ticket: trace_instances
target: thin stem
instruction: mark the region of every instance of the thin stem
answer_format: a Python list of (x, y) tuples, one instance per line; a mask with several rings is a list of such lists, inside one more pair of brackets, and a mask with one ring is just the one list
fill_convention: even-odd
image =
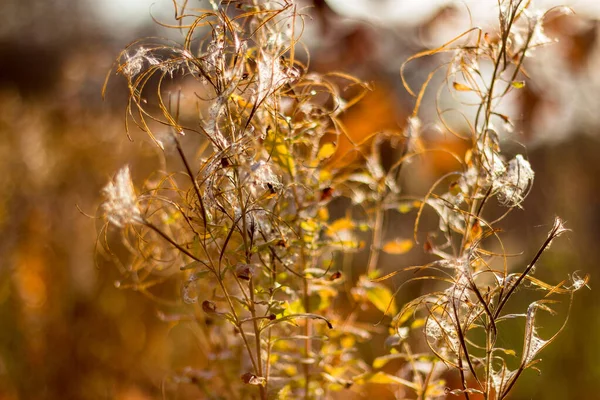
[(470, 400), (470, 397), (468, 392), (466, 392), (467, 387), (466, 376), (465, 376), (461, 352), (462, 354), (462, 348), (459, 348), (458, 355), (458, 367), (461, 380), (462, 389), (465, 390), (464, 395), (466, 400)]
[(177, 151), (185, 167), (193, 186), (195, 192), (199, 202), (203, 224), (204, 230), (206, 234), (207, 231), (207, 215), (202, 196), (200, 192), (199, 186), (192, 171), (189, 163), (184, 153), (179, 140), (174, 132), (172, 135), (175, 143)]
[[(255, 337), (256, 356), (257, 362), (257, 372), (258, 376), (263, 377), (262, 355), (261, 344), (261, 332), (258, 325), (258, 319), (256, 318), (255, 301), (254, 294), (255, 290), (254, 287), (253, 278), (251, 278), (249, 282), (250, 300), (249, 308), (253, 319), (253, 326)], [(266, 400), (266, 391), (264, 386), (261, 385), (259, 386), (261, 398), (262, 399)]]
[[(493, 319), (490, 315), (486, 314), (486, 319), (488, 323), (486, 325), (486, 352), (485, 373), (486, 375), (484, 397), (485, 400), (489, 400), (491, 395), (492, 371), (492, 354), (493, 348), (491, 327), (493, 323)], [(494, 333), (494, 342), (496, 336)]]
[(237, 315), (237, 313), (232, 300), (221, 278), (217, 274), (217, 280), (226, 299), (233, 316), (235, 325), (239, 330), (246, 349), (248, 353), (252, 364), (255, 371), (258, 371), (258, 366), (256, 362), (252, 353), (250, 344), (241, 324)]
[(422, 392), (418, 398), (420, 400), (426, 400), (427, 396), (428, 387), (435, 370), (436, 365), (436, 361), (433, 361), (431, 367), (430, 371), (428, 373), (422, 386)]
[(516, 289), (522, 282), (532, 269), (542, 254), (550, 244), (552, 240), (556, 237), (556, 232), (552, 231), (548, 236), (532, 260), (526, 268), (524, 272), (520, 274), (518, 278), (505, 295), (500, 301), (496, 310), (494, 314), (494, 319), (497, 319), (501, 312), (504, 306)]
[[(311, 332), (311, 319), (306, 319), (304, 327), (305, 343), (305, 358), (308, 359), (311, 353), (311, 342), (310, 338)], [(310, 385), (310, 366), (306, 361), (303, 366), (305, 378), (305, 393), (304, 398), (307, 400), (310, 398), (310, 391), (309, 393)], [(303, 295), (305, 312), (310, 314), (310, 307), (308, 283), (308, 278), (304, 278), (303, 283)]]
[(204, 261), (201, 260), (177, 243), (159, 228), (150, 222), (144, 219), (144, 225), (145, 225), (157, 233), (163, 238), (183, 253), (194, 260), (201, 263), (201, 264), (206, 265)]
[(377, 266), (382, 245), (383, 239), (383, 235), (384, 211), (380, 199), (376, 206), (376, 214), (375, 221), (373, 229), (372, 241), (367, 268), (367, 274), (371, 273)]

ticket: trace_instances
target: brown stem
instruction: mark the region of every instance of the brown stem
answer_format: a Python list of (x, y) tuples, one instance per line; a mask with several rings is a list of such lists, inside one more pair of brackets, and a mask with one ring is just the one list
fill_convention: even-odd
[(551, 242), (556, 236), (557, 230), (552, 230), (534, 257), (525, 270), (519, 277), (500, 301), (496, 310), (494, 314), (494, 319), (497, 319), (504, 306), (516, 289), (522, 282), (532, 269), (542, 254), (550, 244)]
[[(311, 342), (310, 338), (311, 332), (311, 319), (306, 319), (304, 327), (305, 343), (305, 356), (307, 360), (310, 356), (311, 350)], [(305, 394), (304, 398), (307, 400), (311, 397), (309, 396), (310, 378), (310, 365), (305, 362), (303, 366), (305, 378)], [(310, 313), (310, 307), (308, 285), (308, 279), (304, 277), (303, 286), (304, 307), (306, 313)]]
[(383, 237), (383, 233), (384, 211), (381, 205), (381, 201), (377, 201), (377, 208), (375, 222), (373, 229), (372, 241), (367, 268), (367, 274), (371, 273), (377, 266), (382, 245)]
[[(254, 296), (254, 288), (253, 279), (251, 278), (249, 282), (250, 302), (249, 308), (253, 319), (253, 326), (255, 337), (256, 354), (257, 364), (257, 376), (263, 377), (261, 342), (260, 336), (261, 332), (258, 325), (258, 320), (256, 317), (255, 303)], [(267, 400), (265, 386), (259, 385), (261, 399)]]

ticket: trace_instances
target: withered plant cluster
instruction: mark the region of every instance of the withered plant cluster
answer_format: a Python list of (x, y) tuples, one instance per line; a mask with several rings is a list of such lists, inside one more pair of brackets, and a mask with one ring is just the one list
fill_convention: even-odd
[[(468, 399), (475, 393), (487, 399), (504, 399), (524, 371), (537, 365), (539, 353), (557, 337), (538, 334), (537, 313), (552, 312), (557, 296), (570, 296), (588, 282), (576, 275), (554, 286), (532, 276), (541, 254), (566, 230), (558, 217), (544, 242), (527, 266), (511, 266), (497, 224), (511, 211), (520, 209), (535, 175), (524, 155), (504, 156), (500, 144), (511, 119), (496, 110), (501, 99), (524, 86), (524, 61), (535, 48), (551, 41), (543, 33), (544, 15), (529, 10), (529, 1), (499, 0), (498, 29), (489, 33), (475, 27), (437, 49), (420, 53), (408, 60), (443, 53), (451, 54), (446, 63), (431, 73), (419, 91), (415, 92), (416, 106), (403, 133), (374, 133), (369, 145), (355, 144), (360, 162), (342, 163), (335, 144), (346, 131), (338, 118), (370, 88), (363, 82), (341, 73), (317, 74), (308, 71), (306, 47), (299, 41), (305, 22), (303, 14), (292, 1), (211, 1), (208, 11), (175, 4), (177, 26), (184, 36), (183, 44), (147, 39), (132, 44), (120, 54), (116, 72), (127, 79), (129, 90), (128, 120), (147, 133), (164, 154), (163, 166), (137, 190), (126, 165), (103, 190), (106, 199), (100, 208), (106, 220), (99, 237), (103, 249), (114, 258), (125, 276), (119, 286), (135, 289), (161, 304), (161, 318), (195, 324), (200, 352), (198, 363), (169, 380), (195, 384), (211, 399), (327, 399), (346, 389), (365, 394), (376, 385), (388, 385), (398, 398), (434, 399), (452, 394)], [(458, 103), (466, 93), (475, 104), (474, 118), (465, 116), (469, 129), (460, 133), (444, 122), (449, 110), (437, 109), (443, 130), (469, 144), (467, 154), (453, 154), (458, 171), (440, 177), (424, 197), (401, 193), (400, 180), (403, 165), (417, 157), (435, 156), (439, 149), (429, 148), (423, 137), (419, 110), (424, 93), (435, 73), (446, 70), (444, 90), (454, 94)], [(392, 318), (385, 346), (390, 351), (368, 364), (355, 344), (369, 340), (379, 328), (361, 321), (361, 313), (370, 308)], [(400, 268), (383, 275), (380, 253), (403, 254), (420, 240), (433, 261), (425, 265)], [(432, 291), (396, 309), (395, 294), (384, 280), (406, 276), (402, 284), (432, 279)], [(386, 217), (415, 211), (414, 239), (383, 239), (395, 233), (384, 231)], [(504, 348), (498, 340), (506, 324), (518, 319), (525, 332), (520, 348)], [(542, 294), (522, 313), (506, 313), (506, 307), (519, 288)], [(383, 167), (379, 148), (384, 141), (397, 145), (396, 160)], [(422, 233), (418, 227), (426, 214), (437, 215), (438, 230)], [(165, 300), (162, 285), (176, 281), (180, 299)], [(352, 253), (369, 252), (366, 268), (352, 267)], [(394, 359), (403, 366), (395, 373), (385, 366)], [(185, 103), (195, 102), (194, 110), (182, 111)]]

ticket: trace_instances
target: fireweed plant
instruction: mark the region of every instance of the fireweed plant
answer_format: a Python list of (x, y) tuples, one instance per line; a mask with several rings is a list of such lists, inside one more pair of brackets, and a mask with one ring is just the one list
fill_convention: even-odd
[[(299, 38), (306, 19), (292, 1), (211, 1), (208, 11), (175, 4), (177, 24), (171, 27), (184, 33), (182, 44), (151, 38), (131, 44), (118, 57), (116, 72), (126, 78), (129, 88), (128, 121), (147, 133), (163, 154), (162, 167), (138, 189), (134, 187), (128, 166), (123, 167), (103, 190), (105, 200), (100, 209), (106, 221), (99, 234), (100, 248), (116, 262), (124, 276), (118, 286), (139, 291), (159, 304), (164, 321), (194, 324), (199, 350), (198, 363), (166, 379), (164, 387), (184, 383), (196, 385), (209, 399), (336, 398), (336, 392), (350, 390), (366, 392), (375, 385), (389, 385), (397, 398), (433, 399), (453, 395), (468, 399), (476, 394), (488, 399), (505, 399), (523, 372), (537, 365), (539, 353), (557, 337), (538, 334), (537, 313), (552, 313), (560, 295), (570, 304), (573, 293), (588, 283), (574, 273), (568, 281), (550, 285), (532, 276), (536, 264), (551, 242), (567, 230), (557, 217), (545, 241), (527, 265), (511, 267), (497, 225), (511, 211), (520, 209), (535, 175), (524, 155), (504, 156), (498, 139), (511, 121), (496, 110), (501, 99), (524, 86), (524, 61), (535, 48), (551, 41), (543, 34), (543, 21), (549, 14), (534, 13), (526, 1), (499, 1), (498, 29), (492, 33), (474, 27), (441, 47), (415, 55), (407, 61), (443, 53), (450, 54), (447, 62), (432, 72), (417, 93), (402, 78), (407, 90), (416, 97), (416, 106), (404, 132), (374, 134), (369, 141), (354, 144), (360, 162), (336, 163), (336, 140), (346, 133), (339, 117), (369, 89), (368, 85), (342, 73), (314, 74), (297, 58), (299, 49), (309, 58)], [(442, 126), (470, 147), (465, 154), (453, 154), (458, 170), (440, 177), (424, 197), (403, 195), (399, 180), (404, 163), (438, 152), (421, 139), (420, 104), (429, 82), (438, 71), (445, 71), (445, 87), (460, 101), (465, 92), (475, 99), (474, 119), (465, 116), (469, 133), (457, 132), (444, 122), (449, 110), (437, 109)], [(380, 253), (403, 254), (420, 240), (433, 261), (425, 265), (399, 268), (384, 276), (380, 268)], [(408, 271), (406, 282), (434, 280), (433, 290), (396, 309), (395, 294), (383, 281)], [(391, 214), (415, 212), (414, 240), (398, 239), (385, 242), (384, 222)], [(390, 333), (384, 347), (390, 351), (368, 365), (355, 347), (382, 330)], [(504, 349), (498, 339), (510, 320), (524, 325), (523, 345)], [(522, 314), (505, 312), (514, 294), (525, 291), (541, 294)], [(398, 147), (397, 158), (384, 169), (379, 149), (385, 141)], [(183, 96), (177, 85), (192, 89), (196, 111), (182, 112)], [(368, 252), (367, 266), (352, 274), (350, 270), (352, 253)], [(420, 232), (420, 222), (428, 212), (440, 221), (436, 231)], [(359, 321), (368, 307), (385, 315), (379, 325)], [(347, 207), (345, 218), (330, 218), (331, 205)], [(403, 368), (392, 374), (385, 364), (393, 360)], [(176, 285), (179, 299), (165, 297)]]

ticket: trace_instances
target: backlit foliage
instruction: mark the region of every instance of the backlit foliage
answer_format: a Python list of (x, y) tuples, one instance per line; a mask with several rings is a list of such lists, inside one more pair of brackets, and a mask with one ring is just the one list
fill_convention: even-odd
[[(419, 92), (407, 87), (417, 104), (404, 132), (374, 133), (370, 146), (356, 145), (357, 161), (338, 169), (333, 159), (338, 138), (346, 134), (338, 117), (359, 100), (370, 86), (342, 73), (314, 74), (302, 60), (309, 59), (299, 39), (307, 19), (291, 0), (261, 2), (243, 1), (212, 2), (209, 11), (177, 6), (177, 26), (184, 35), (182, 44), (150, 39), (135, 42), (120, 54), (116, 71), (127, 79), (129, 89), (128, 120), (147, 133), (163, 153), (163, 167), (136, 190), (127, 166), (104, 189), (106, 200), (100, 208), (107, 221), (100, 234), (101, 246), (121, 268), (125, 277), (118, 285), (142, 292), (159, 304), (166, 322), (195, 324), (201, 349), (197, 365), (171, 380), (196, 384), (208, 398), (335, 398), (337, 392), (348, 390), (365, 394), (375, 385), (389, 385), (398, 398), (426, 399), (481, 394), (488, 400), (506, 397), (523, 371), (536, 365), (539, 354), (557, 335), (541, 336), (536, 323), (537, 312), (552, 312), (557, 296), (568, 297), (588, 281), (574, 275), (572, 281), (549, 285), (533, 277), (534, 266), (553, 240), (567, 231), (558, 217), (540, 249), (527, 266), (511, 266), (497, 226), (508, 213), (521, 208), (535, 175), (524, 155), (507, 156), (500, 146), (511, 119), (496, 110), (500, 99), (524, 86), (524, 61), (537, 46), (551, 42), (543, 33), (543, 21), (549, 14), (533, 14), (525, 1), (503, 1), (499, 3), (498, 28), (494, 33), (471, 29), (442, 47), (417, 54), (407, 61), (443, 53), (451, 54), (446, 64), (433, 71)], [(421, 102), (431, 78), (446, 66), (445, 89), (462, 102), (461, 92), (474, 95), (476, 111), (467, 132), (458, 132), (444, 121), (449, 110), (437, 109), (444, 130), (469, 144), (467, 154), (452, 154), (458, 171), (440, 177), (424, 197), (402, 193), (402, 166), (419, 157), (434, 157), (440, 149), (429, 148), (422, 137)], [(420, 242), (435, 260), (425, 265), (397, 268), (385, 275), (381, 268), (381, 252), (401, 257)], [(403, 284), (432, 279), (435, 290), (398, 307), (387, 279), (404, 276)], [(415, 214), (414, 238), (398, 237), (385, 241), (384, 223), (392, 214)], [(388, 323), (387, 353), (367, 364), (356, 345), (370, 339)], [(523, 320), (525, 332), (522, 349), (503, 348), (497, 341), (507, 320)], [(544, 297), (531, 303), (525, 314), (506, 313), (505, 306), (520, 287), (540, 291)], [(352, 254), (368, 252), (367, 264), (351, 274)], [(422, 232), (420, 222), (428, 215), (437, 215), (436, 231)], [(381, 149), (390, 143), (397, 149), (394, 161), (383, 163)], [(367, 323), (361, 315), (370, 310), (383, 315), (382, 324)], [(385, 367), (392, 359), (401, 361), (402, 368), (395, 374)], [(179, 296), (168, 297), (164, 288), (175, 285)], [(129, 249), (127, 257), (117, 253), (116, 245)]]

